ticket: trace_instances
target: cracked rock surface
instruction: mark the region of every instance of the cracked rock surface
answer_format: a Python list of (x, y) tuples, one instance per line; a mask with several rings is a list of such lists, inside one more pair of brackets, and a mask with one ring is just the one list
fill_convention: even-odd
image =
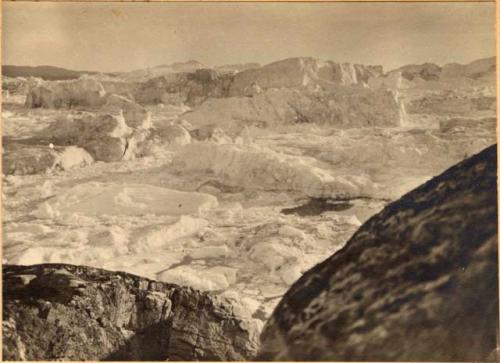
[(95, 268), (61, 264), (45, 264), (30, 266), (3, 266), (3, 360), (219, 360), (246, 360), (253, 356), (257, 348), (258, 332), (250, 322), (235, 317), (230, 303), (224, 299), (188, 288), (151, 280), (120, 272), (112, 272)]
[(496, 336), (498, 321), (498, 274), (497, 149), (494, 145), (449, 169), (401, 198), (370, 219), (353, 235), (344, 248), (307, 272), (289, 289), (269, 320), (261, 336), (262, 346), (258, 360), (395, 361), (476, 361), (495, 360)]

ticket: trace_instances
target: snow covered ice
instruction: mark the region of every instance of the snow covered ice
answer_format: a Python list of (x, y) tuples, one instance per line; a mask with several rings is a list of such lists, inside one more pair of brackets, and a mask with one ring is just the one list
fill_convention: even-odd
[[(410, 67), (385, 73), (380, 68), (321, 61), (310, 58), (296, 58), (228, 74), (183, 67), (181, 74), (171, 66), (122, 74), (118, 80), (93, 75), (70, 81), (19, 81), (15, 88), (11, 79), (4, 80), (11, 90), (5, 99), (2, 112), (4, 146), (3, 161), (4, 262), (11, 264), (68, 263), (123, 271), (212, 292), (232, 301), (240, 316), (265, 321), (282, 295), (304, 272), (339, 249), (364, 221), (395, 199), (459, 161), (493, 143), (495, 116), (489, 100), (494, 83), (490, 83), (488, 60), (463, 68), (423, 69)], [(451, 114), (432, 100), (445, 97), (451, 106), (450, 92), (460, 93), (468, 109)], [(439, 72), (431, 81), (420, 77), (430, 72)]]

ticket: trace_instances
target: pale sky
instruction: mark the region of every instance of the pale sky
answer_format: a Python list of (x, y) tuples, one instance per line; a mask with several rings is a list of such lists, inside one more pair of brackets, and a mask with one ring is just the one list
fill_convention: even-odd
[(172, 3), (71, 3), (5, 2), (1, 4), (3, 10), (2, 47), (2, 63), (16, 65), (53, 65), (77, 70), (100, 71), (124, 71), (195, 59), (209, 66), (238, 63), (257, 62), (263, 64), (290, 57), (309, 56), (332, 61), (383, 65), (386, 71), (406, 64), (432, 62), (442, 65), (451, 62), (466, 63), (476, 59), (495, 55), (495, 3)]

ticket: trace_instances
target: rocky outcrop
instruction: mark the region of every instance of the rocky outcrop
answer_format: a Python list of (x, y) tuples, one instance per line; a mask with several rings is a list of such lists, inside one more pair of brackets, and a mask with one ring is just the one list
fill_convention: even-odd
[(254, 355), (257, 345), (257, 334), (251, 324), (236, 317), (228, 300), (180, 286), (150, 280), (121, 272), (111, 272), (95, 268), (67, 265), (36, 265), (32, 266), (3, 266), (3, 360), (197, 360), (246, 360)]
[(380, 76), (370, 78), (367, 85), (373, 89), (390, 89), (396, 91), (408, 115), (410, 123), (421, 123), (423, 118), (432, 117), (436, 115), (454, 117), (458, 115), (466, 117), (477, 117), (476, 113), (481, 112), (483, 116), (493, 116), (496, 112), (496, 57), (477, 60), (467, 64), (448, 63), (442, 67), (435, 64), (429, 63), (418, 65), (407, 65)]
[(21, 142), (13, 142), (4, 138), (3, 142), (2, 165), (2, 172), (6, 175), (24, 175), (41, 174), (58, 169), (63, 170), (67, 170), (92, 164), (94, 160), (85, 150), (74, 146), (66, 147), (51, 147), (48, 145), (36, 145), (24, 144)]
[(219, 67), (220, 72), (212, 69), (196, 69), (195, 71), (179, 73), (167, 73), (158, 77), (154, 77), (142, 83), (135, 91), (134, 97), (141, 104), (184, 104), (197, 107), (208, 98), (218, 98), (232, 96), (253, 96), (263, 90), (274, 88), (298, 88), (306, 86), (314, 90), (316, 86), (325, 87), (336, 85), (349, 86), (366, 84), (369, 78), (382, 74), (382, 67), (354, 65), (346, 63), (342, 64), (310, 58), (290, 58), (260, 67), (254, 64), (238, 66)]
[(17, 77), (13, 78), (13, 77), (2, 76), (2, 90), (7, 92), (12, 95), (17, 94), (26, 94), (28, 90), (28, 83), (26, 79), (21, 77)]
[[(30, 138), (11, 140), (4, 137), (4, 151), (2, 155), (4, 174), (24, 175), (31, 174), (41, 174), (58, 168), (65, 170), (88, 165), (95, 161), (109, 162), (133, 159), (137, 157), (143, 156), (143, 148), (145, 140), (150, 136), (149, 130), (141, 128), (132, 128), (127, 125), (121, 109), (117, 116), (103, 113), (97, 114), (84, 112), (73, 117), (60, 117)], [(149, 122), (149, 114), (144, 115), (139, 109), (139, 113), (128, 113), (129, 124), (137, 120), (142, 120), (141, 126)]]
[(226, 97), (232, 77), (231, 75), (222, 75), (215, 71), (210, 69), (199, 69), (193, 72), (176, 73), (168, 74), (154, 78), (140, 84), (136, 90), (134, 96), (136, 101), (143, 105), (150, 104), (169, 104), (178, 105), (185, 104), (189, 106), (197, 106), (210, 97)]
[(52, 143), (59, 146), (65, 146), (76, 145), (84, 149), (97, 161), (106, 161), (106, 162), (122, 160), (127, 149), (129, 140), (134, 130), (126, 125), (123, 116), (115, 116), (108, 114), (98, 114), (84, 113), (80, 116), (73, 119), (60, 119), (55, 122), (40, 132), (33, 140), (41, 144), (47, 144)]
[(447, 64), (442, 67), (432, 63), (427, 63), (419, 65), (406, 65), (392, 72), (400, 72), (405, 79), (411, 81), (421, 80), (426, 81), (447, 81), (461, 78), (488, 82), (494, 80), (496, 69), (496, 57), (490, 57), (476, 60), (467, 64), (463, 64), (453, 63)]
[(474, 130), (480, 130), (490, 132), (493, 136), (496, 131), (497, 121), (496, 117), (490, 117), (486, 118), (473, 119), (469, 118), (452, 118), (439, 121), (439, 130), (445, 133), (454, 132), (470, 132)]
[(2, 160), (2, 172), (6, 175), (26, 175), (43, 173), (54, 168), (57, 158), (57, 153), (53, 150), (46, 146), (37, 146), (25, 145), (17, 143), (8, 143), (7, 145), (3, 145)]
[(188, 131), (192, 138), (199, 141), (208, 141), (216, 143), (232, 143), (233, 140), (221, 129), (215, 124), (208, 124), (196, 129)]
[(494, 81), (496, 70), (496, 57), (491, 57), (489, 58), (480, 59), (467, 64), (463, 65), (455, 63), (445, 65), (442, 69), (441, 76), (443, 79), (450, 78), (465, 77), (477, 80), (486, 80), (484, 81), (492, 80)]
[(407, 65), (378, 77), (369, 78), (368, 86), (373, 89), (390, 89), (395, 91), (399, 94), (399, 98), (403, 103), (411, 123), (419, 123), (424, 119), (434, 115), (454, 117), (458, 115), (465, 117), (477, 117), (478, 111), (483, 116), (492, 116), (496, 114), (496, 57), (477, 60), (467, 64), (448, 63), (442, 67), (431, 63), (419, 65)]
[(104, 96), (106, 93), (101, 83), (93, 78), (84, 76), (76, 80), (58, 81), (39, 81), (30, 85), (25, 104), (27, 108), (71, 108), (80, 106), (89, 107), (97, 107), (102, 105), (106, 102)]
[(421, 65), (407, 65), (400, 68), (397, 71), (401, 72), (403, 78), (407, 80), (411, 81), (417, 78), (419, 78), (425, 81), (435, 81), (439, 80), (441, 73), (441, 67), (435, 64), (431, 63), (426, 63)]
[(174, 146), (179, 146), (186, 145), (191, 143), (191, 136), (189, 132), (183, 127), (179, 125), (173, 124), (161, 127), (157, 127), (152, 130), (152, 134), (150, 138), (155, 142), (160, 145), (164, 145), (165, 147)]
[(159, 156), (171, 149), (191, 143), (191, 135), (185, 128), (179, 125), (158, 125), (150, 128), (150, 114), (141, 106), (121, 96), (113, 95), (103, 110), (114, 113), (94, 113), (84, 112), (67, 117), (61, 117), (32, 137), (9, 142), (3, 155), (4, 169), (7, 174), (15, 174), (19, 175), (43, 173), (58, 167), (65, 170), (71, 167), (88, 165), (93, 161), (112, 162), (137, 158), (154, 155)]
[(125, 122), (129, 127), (146, 129), (151, 127), (151, 115), (145, 108), (133, 101), (123, 96), (115, 94), (109, 94), (107, 97), (106, 102), (100, 111), (117, 115), (122, 114), (125, 120)]
[(261, 336), (262, 347), (258, 359), (262, 360), (447, 361), (474, 361), (495, 360), (496, 337), (498, 314), (497, 147), (491, 146), (480, 153), (458, 164), (389, 205), (381, 212), (370, 219), (356, 232), (343, 249), (304, 274), (290, 289), (279, 304)]
[(496, 111), (496, 97), (479, 95), (475, 97), (470, 94), (466, 94), (463, 92), (458, 92), (451, 90), (447, 90), (439, 92), (433, 92), (407, 102), (406, 109), (408, 113), (421, 114), (454, 115), (465, 115), (475, 111)]

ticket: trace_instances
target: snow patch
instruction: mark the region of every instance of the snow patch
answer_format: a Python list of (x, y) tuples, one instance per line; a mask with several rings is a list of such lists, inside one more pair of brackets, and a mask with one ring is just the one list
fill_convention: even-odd
[(66, 147), (62, 152), (57, 154), (55, 165), (59, 166), (64, 170), (68, 170), (73, 168), (86, 166), (91, 164), (95, 161), (90, 154), (85, 150), (81, 148), (75, 146)]
[(180, 285), (187, 286), (203, 291), (208, 291), (223, 290), (227, 289), (230, 285), (224, 273), (220, 272), (215, 269), (205, 269), (201, 271), (195, 269), (189, 266), (181, 266), (158, 274), (157, 279), (164, 282), (173, 283)]

